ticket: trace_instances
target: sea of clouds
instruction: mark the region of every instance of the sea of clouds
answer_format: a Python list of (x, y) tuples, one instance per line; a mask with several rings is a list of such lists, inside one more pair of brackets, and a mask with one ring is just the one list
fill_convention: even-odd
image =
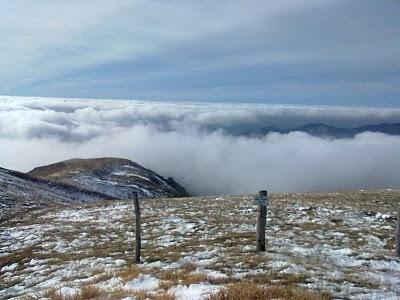
[(365, 132), (350, 139), (325, 139), (298, 132), (286, 134), (271, 133), (262, 138), (246, 137), (239, 133), (266, 126), (290, 128), (310, 123), (320, 122), (334, 126), (353, 127), (368, 124), (400, 122), (400, 109), (380, 108), (359, 108), (246, 104), (132, 101), (122, 100), (68, 99), (0, 96), (0, 167), (28, 171), (34, 167), (76, 157), (82, 158), (112, 156), (128, 158), (167, 177), (171, 176), (186, 187), (192, 194), (238, 194), (253, 193), (261, 189), (273, 191), (329, 191), (346, 189), (395, 188), (400, 186), (400, 137), (376, 133)]

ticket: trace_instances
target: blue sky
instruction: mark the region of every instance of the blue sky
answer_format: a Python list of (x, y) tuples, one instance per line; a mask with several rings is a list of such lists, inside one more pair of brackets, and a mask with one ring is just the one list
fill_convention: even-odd
[(137, 99), (280, 103), (363, 106), (400, 106), (400, 1), (283, 0), (279, 1), (60, 1), (41, 0), (43, 1), (3, 1), (0, 5), (0, 94), (9, 95)]

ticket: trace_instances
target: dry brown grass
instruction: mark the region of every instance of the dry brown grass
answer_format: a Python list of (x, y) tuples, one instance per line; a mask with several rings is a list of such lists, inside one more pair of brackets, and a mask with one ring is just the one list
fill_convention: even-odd
[(130, 281), (140, 276), (138, 275), (145, 273), (139, 267), (135, 265), (131, 265), (116, 272), (115, 275), (115, 276), (119, 277), (124, 281)]
[(298, 300), (327, 300), (331, 298), (327, 295), (317, 294), (307, 291), (303, 291), (296, 289), (288, 287), (275, 286), (269, 287), (263, 287), (253, 283), (248, 283), (238, 283), (229, 285), (216, 294), (209, 296), (208, 300), (270, 300), (275, 299)]
[(174, 284), (190, 285), (191, 284), (209, 281), (209, 279), (207, 275), (199, 273), (189, 273), (184, 270), (175, 270), (173, 271), (167, 271), (161, 272), (160, 277), (160, 279), (170, 282)]
[(91, 299), (99, 296), (105, 293), (100, 289), (97, 287), (93, 285), (88, 285), (82, 287), (79, 295), (81, 300), (86, 299)]
[(158, 294), (154, 294), (146, 292), (136, 292), (132, 295), (134, 295), (136, 300), (149, 300), (147, 299), (156, 300), (174, 300), (176, 299), (174, 295), (168, 292), (163, 292)]
[(287, 286), (288, 285), (292, 285), (301, 283), (305, 283), (309, 278), (310, 277), (304, 274), (300, 274), (286, 273), (288, 274), (277, 272), (264, 272), (264, 273), (252, 275), (247, 276), (246, 279), (254, 283), (259, 284), (273, 284), (278, 282), (283, 285)]
[(185, 274), (181, 277), (180, 282), (181, 284), (188, 285), (202, 282), (209, 281), (209, 277), (207, 275), (203, 274)]
[(56, 289), (52, 288), (40, 293), (37, 298), (35, 297), (32, 299), (41, 299), (45, 298), (53, 300), (81, 300), (80, 295), (80, 293), (77, 293), (73, 295), (61, 295), (61, 293)]
[[(322, 274), (330, 266), (326, 264), (327, 254), (312, 255), (290, 251), (289, 240), (302, 246), (325, 243), (334, 250), (346, 247), (355, 251), (347, 256), (357, 259), (362, 247), (368, 243), (367, 237), (375, 236), (387, 244), (377, 253), (371, 250), (374, 260), (386, 261), (388, 251), (394, 250), (393, 220), (372, 221), (377, 227), (372, 231), (367, 222), (359, 222), (363, 216), (374, 216), (376, 212), (390, 214), (398, 200), (399, 192), (391, 194), (382, 191), (384, 197), (372, 192), (362, 198), (360, 193), (320, 194), (291, 194), (271, 195), (269, 238), (282, 243), (282, 248), (268, 242), (268, 253), (255, 253), (255, 234), (251, 227), (254, 222), (255, 214), (250, 203), (251, 198), (233, 197), (214, 202), (212, 198), (165, 199), (147, 200), (143, 204), (143, 235), (146, 239), (142, 253), (143, 261), (147, 263), (158, 261), (164, 266), (177, 261), (180, 269), (164, 269), (156, 264), (151, 268), (141, 265), (118, 267), (110, 271), (100, 264), (83, 275), (79, 272), (63, 279), (66, 283), (92, 275), (84, 284), (91, 285), (108, 280), (113, 277), (119, 277), (123, 283), (116, 289), (104, 291), (108, 295), (95, 296), (96, 291), (81, 292), (78, 299), (120, 299), (136, 293), (122, 289), (124, 283), (147, 273), (161, 280), (158, 292), (139, 293), (137, 299), (174, 299), (168, 292), (174, 286), (208, 282), (212, 284), (227, 285), (226, 289), (212, 299), (252, 299), (252, 294), (259, 295), (263, 299), (274, 297), (281, 299), (330, 299), (326, 296), (301, 290), (304, 283), (312, 283), (321, 290), (328, 287), (340, 296), (344, 295), (343, 286), (348, 285), (370, 290), (380, 290), (384, 284), (363, 280), (358, 275), (361, 269), (349, 268), (349, 274), (338, 279), (328, 278)], [(127, 204), (122, 202), (86, 205), (82, 208), (93, 207), (94, 211), (88, 212), (93, 219), (86, 223), (69, 221), (63, 230), (59, 230), (65, 222), (55, 216), (46, 216), (39, 219), (32, 217), (14, 221), (22, 225), (47, 223), (56, 225), (54, 230), (49, 230), (45, 241), (54, 243), (61, 237), (67, 244), (81, 233), (86, 233), (91, 239), (92, 244), (64, 254), (47, 250), (40, 245), (28, 246), (0, 259), (0, 265), (9, 265), (15, 262), (19, 264), (10, 280), (0, 280), (0, 289), (7, 288), (19, 283), (29, 265), (29, 259), (48, 259), (44, 274), (51, 277), (53, 271), (48, 266), (64, 266), (70, 262), (101, 257), (122, 258), (129, 263), (133, 261), (134, 244), (127, 232), (133, 232), (133, 216), (131, 212), (118, 216), (115, 223), (105, 226), (96, 220), (105, 213), (101, 207)], [(207, 261), (207, 270), (223, 272), (226, 276), (219, 280), (197, 272), (196, 262)], [(270, 264), (277, 260), (306, 267), (305, 274), (289, 274), (282, 272), (287, 266)], [(193, 230), (180, 232), (177, 223), (168, 219), (169, 215), (194, 224)], [(347, 213), (361, 224), (356, 230), (349, 225), (353, 219), (347, 219)], [(195, 257), (194, 264), (179, 265), (189, 256)], [(175, 244), (163, 243), (163, 235), (169, 235)], [(60, 299), (55, 291), (49, 291), (50, 299)], [(248, 298), (244, 294), (243, 281), (248, 283)], [(319, 285), (318, 279), (324, 279), (333, 285)], [(340, 233), (341, 237), (331, 235), (332, 231)], [(324, 208), (332, 208), (334, 213), (330, 214)], [(168, 231), (160, 230), (164, 225), (168, 225)], [(195, 255), (209, 250), (210, 254)], [(238, 272), (246, 277), (234, 277)], [(161, 222), (160, 213), (167, 218)], [(59, 209), (51, 209), (54, 214)], [(288, 216), (294, 217), (285, 222)]]
[[(48, 289), (35, 295), (24, 297), (24, 300), (37, 300), (47, 298), (45, 299), (58, 300), (82, 300), (95, 299), (99, 299), (110, 294), (106, 291), (104, 291), (94, 285), (86, 285), (81, 287), (80, 291), (72, 295), (62, 295), (59, 290), (54, 288)], [(106, 297), (112, 299), (119, 299), (121, 298), (115, 297)]]
[(109, 299), (122, 299), (130, 295), (131, 293), (124, 289), (120, 288), (116, 289), (113, 290), (113, 291), (109, 293), (108, 298)]
[(292, 274), (294, 273), (284, 274), (280, 273), (278, 277), (278, 278), (282, 284), (289, 285), (287, 284), (293, 285), (291, 284), (305, 283), (308, 279), (309, 281), (310, 277), (309, 275), (301, 274)]
[(6, 265), (10, 265), (16, 263), (21, 264), (24, 260), (32, 258), (34, 256), (34, 252), (37, 248), (36, 244), (35, 246), (29, 246), (25, 248), (8, 255), (3, 256), (0, 261), (0, 269)]
[(184, 272), (188, 273), (193, 271), (196, 270), (196, 265), (195, 265), (191, 263), (187, 263), (185, 264), (180, 268), (182, 272)]
[(170, 281), (161, 281), (159, 284), (159, 289), (166, 291), (167, 291), (172, 287), (176, 285), (174, 282)]
[(173, 294), (166, 292), (164, 293), (163, 293), (153, 296), (154, 298), (152, 299), (157, 300), (175, 300), (176, 298)]
[(395, 239), (394, 237), (389, 239), (388, 240), (385, 245), (384, 248), (390, 250), (394, 250), (395, 248)]
[(92, 280), (90, 280), (91, 285), (92, 284), (95, 284), (100, 282), (108, 280), (115, 276), (113, 272), (107, 272), (103, 270), (105, 269), (99, 269), (92, 272), (92, 274), (96, 277)]

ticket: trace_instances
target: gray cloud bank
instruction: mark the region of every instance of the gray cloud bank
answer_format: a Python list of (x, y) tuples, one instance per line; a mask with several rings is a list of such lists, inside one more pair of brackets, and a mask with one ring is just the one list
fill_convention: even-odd
[(25, 171), (37, 166), (75, 157), (90, 157), (113, 156), (129, 158), (166, 176), (171, 176), (183, 184), (193, 193), (202, 194), (251, 193), (263, 188), (273, 191), (297, 191), (400, 187), (400, 137), (367, 132), (350, 139), (327, 140), (298, 132), (287, 134), (270, 134), (261, 139), (242, 137), (231, 134), (240, 130), (265, 126), (291, 127), (313, 122), (321, 122), (338, 126), (354, 126), (384, 122), (400, 122), (400, 109), (388, 109), (328, 107), (282, 106), (250, 104), (220, 104), (101, 100), (4, 97), (0, 98), (0, 166)]

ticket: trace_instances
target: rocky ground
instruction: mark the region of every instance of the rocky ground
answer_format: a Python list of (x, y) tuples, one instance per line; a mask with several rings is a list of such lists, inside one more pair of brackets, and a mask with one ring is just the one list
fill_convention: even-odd
[(329, 193), (272, 194), (268, 211), (267, 252), (255, 253), (255, 207), (251, 196), (240, 196), (148, 199), (142, 201), (143, 235), (142, 265), (134, 265), (134, 217), (132, 203), (128, 201), (104, 202), (79, 206), (42, 208), (21, 214), (0, 223), (0, 299), (22, 298), (79, 299), (97, 298), (101, 299), (225, 299), (221, 293), (225, 291), (236, 291), (242, 294), (252, 284), (251, 292), (264, 287), (269, 290), (263, 294), (265, 299), (281, 298), (302, 299), (400, 299), (400, 259), (394, 256), (395, 219), (400, 200), (400, 191), (385, 190)]

